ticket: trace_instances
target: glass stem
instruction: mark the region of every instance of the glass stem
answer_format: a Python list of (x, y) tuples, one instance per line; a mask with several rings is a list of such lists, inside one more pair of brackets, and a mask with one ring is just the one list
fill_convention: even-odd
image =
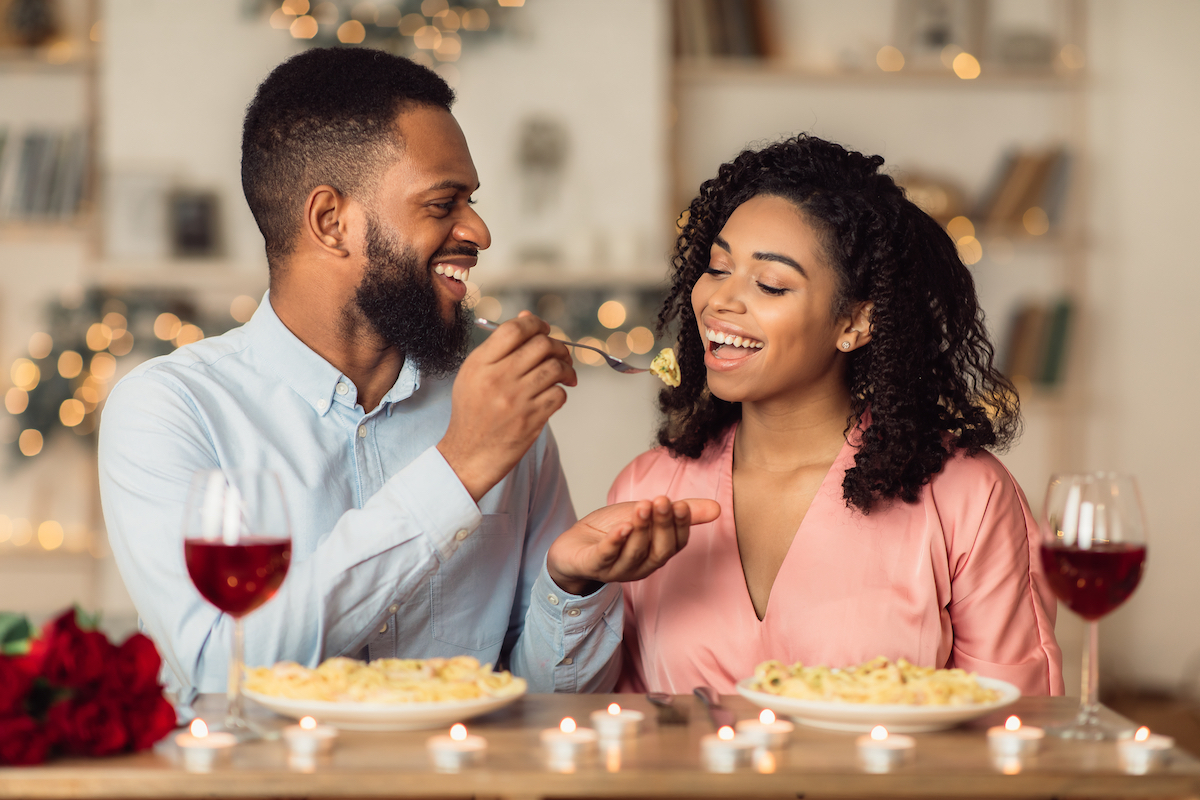
[(241, 683), (243, 668), (244, 635), (242, 619), (238, 616), (234, 623), (232, 649), (227, 694), (227, 728), (236, 729), (245, 727), (241, 690)]
[(1088, 622), (1087, 644), (1083, 656), (1080, 718), (1081, 722), (1085, 720), (1091, 721), (1097, 717), (1099, 710), (1098, 684), (1099, 676), (1098, 631), (1098, 620), (1092, 620)]

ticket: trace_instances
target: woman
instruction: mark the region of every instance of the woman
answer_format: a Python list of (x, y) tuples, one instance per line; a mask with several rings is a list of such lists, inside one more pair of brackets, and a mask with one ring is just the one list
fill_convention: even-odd
[(1061, 655), (1054, 637), (1055, 602), (1039, 567), (1037, 529), (1020, 487), (987, 448), (1008, 445), (1020, 425), (1015, 389), (996, 369), (970, 275), (947, 234), (879, 170), (884, 160), (803, 135), (736, 157), (700, 188), (675, 247), (673, 285), (660, 316), (660, 329), (678, 321), (682, 383), (659, 397), (665, 416), (657, 448), (637, 458), (616, 478), (608, 502), (664, 495), (713, 497), (723, 508), (716, 522), (694, 528), (687, 547), (650, 578), (627, 585), (623, 690), (685, 693), (703, 683), (727, 694), (763, 660), (845, 666), (883, 655), (929, 666), (956, 667), (1010, 681), (1027, 694), (1062, 694)]

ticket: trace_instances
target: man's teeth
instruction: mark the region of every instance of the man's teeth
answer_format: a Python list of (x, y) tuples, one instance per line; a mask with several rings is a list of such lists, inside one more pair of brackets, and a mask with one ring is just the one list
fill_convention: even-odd
[(439, 264), (434, 267), (434, 272), (439, 275), (444, 275), (464, 283), (468, 279), (469, 275), (470, 269), (458, 269), (448, 266), (444, 266)]
[(722, 332), (710, 329), (706, 329), (706, 336), (709, 341), (720, 344), (750, 349), (760, 349), (764, 346), (763, 342), (744, 337), (726, 334)]

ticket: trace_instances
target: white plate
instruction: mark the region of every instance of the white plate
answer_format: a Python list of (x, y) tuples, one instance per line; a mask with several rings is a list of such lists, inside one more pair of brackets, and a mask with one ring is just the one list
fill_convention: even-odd
[(884, 725), (890, 732), (901, 733), (925, 732), (946, 729), (997, 710), (1015, 702), (1021, 695), (1020, 690), (1012, 684), (996, 679), (977, 677), (979, 684), (986, 688), (998, 690), (1002, 696), (992, 703), (961, 705), (940, 705), (866, 704), (793, 699), (751, 689), (747, 686), (753, 679), (747, 678), (737, 684), (738, 693), (759, 706), (790, 716), (794, 721), (808, 726), (841, 731), (868, 732), (876, 725)]
[(244, 690), (243, 695), (280, 715), (297, 719), (306, 716), (313, 716), (318, 722), (349, 730), (417, 730), (441, 728), (492, 712), (513, 702), (524, 693), (500, 698), (487, 697), (463, 701), (414, 703), (365, 703), (300, 700), (271, 696)]

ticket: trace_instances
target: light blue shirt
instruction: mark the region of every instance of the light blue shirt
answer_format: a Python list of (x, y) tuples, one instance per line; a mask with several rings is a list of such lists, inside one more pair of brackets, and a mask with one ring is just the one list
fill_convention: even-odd
[(465, 654), (513, 669), (536, 692), (608, 691), (616, 682), (623, 608), (619, 586), (609, 585), (586, 597), (569, 594), (552, 581), (544, 565), (550, 543), (576, 521), (553, 437), (547, 428), (517, 466), (476, 505), (435, 446), (449, 426), (452, 379), (424, 380), (408, 362), (381, 403), (368, 414), (358, 405), (355, 385), (286, 329), (266, 298), (247, 325), (141, 364), (114, 387), (103, 410), (99, 452), (101, 495), (110, 545), (144, 628), (162, 652), (167, 685), (187, 700), (195, 692), (223, 692), (227, 679), (233, 621), (203, 599), (192, 585), (184, 563), (182, 522), (188, 487), (195, 471), (217, 468), (269, 468), (279, 473), (293, 528), (292, 565), (276, 597), (245, 617), (245, 664), (252, 666), (291, 660), (310, 666), (337, 655), (422, 658)]

